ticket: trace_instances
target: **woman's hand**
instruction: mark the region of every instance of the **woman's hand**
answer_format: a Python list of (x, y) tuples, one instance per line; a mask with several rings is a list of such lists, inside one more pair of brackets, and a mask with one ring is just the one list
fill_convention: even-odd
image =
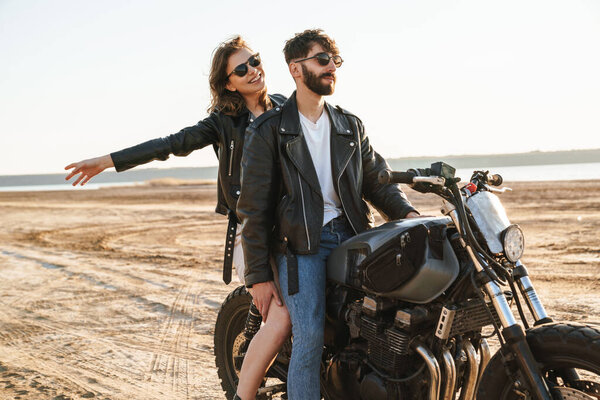
[(252, 296), (253, 302), (259, 311), (265, 322), (267, 321), (268, 314), (270, 302), (272, 297), (276, 300), (277, 305), (282, 306), (277, 289), (273, 281), (255, 283), (252, 287), (247, 289)]
[(108, 168), (115, 166), (110, 155), (103, 156), (85, 160), (67, 165), (64, 170), (73, 169), (65, 179), (65, 180), (69, 180), (78, 173), (82, 174), (71, 184), (74, 186), (78, 185), (81, 181), (81, 186), (88, 182), (91, 178)]

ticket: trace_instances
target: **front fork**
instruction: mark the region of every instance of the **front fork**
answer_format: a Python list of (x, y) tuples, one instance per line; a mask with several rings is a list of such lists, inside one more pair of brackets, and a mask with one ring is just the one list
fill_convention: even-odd
[[(482, 286), (491, 300), (494, 307), (497, 312), (502, 328), (502, 335), (508, 348), (517, 362), (520, 370), (523, 374), (527, 385), (531, 390), (533, 398), (540, 400), (552, 400), (552, 396), (526, 340), (525, 332), (517, 322), (511, 310), (505, 295), (499, 286), (495, 281), (489, 279)], [(528, 277), (526, 268), (518, 262), (516, 282), (529, 307), (536, 321), (536, 325), (551, 321), (539, 299)], [(474, 264), (476, 272), (483, 276), (488, 276), (480, 273), (485, 271), (470, 246), (461, 239), (461, 243), (466, 250)], [(461, 231), (458, 215), (456, 209), (448, 209), (446, 214), (450, 216), (458, 230)]]

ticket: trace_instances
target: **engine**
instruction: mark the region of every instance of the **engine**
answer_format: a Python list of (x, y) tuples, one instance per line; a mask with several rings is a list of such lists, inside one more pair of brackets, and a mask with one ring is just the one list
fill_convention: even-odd
[(444, 340), (478, 330), (491, 323), (488, 307), (478, 298), (451, 305), (438, 302), (425, 305), (413, 305), (382, 297), (366, 296), (350, 301), (347, 291), (341, 290), (328, 298), (328, 305), (336, 305), (332, 297), (337, 297), (337, 318), (332, 314), (333, 308), (327, 309), (330, 320), (337, 320), (339, 333), (340, 324), (345, 327), (346, 334), (343, 340), (345, 347), (332, 360), (327, 371), (328, 381), (334, 383), (334, 388), (337, 393), (345, 393), (343, 398), (355, 399), (360, 392), (360, 399), (371, 399), (406, 398), (411, 394), (405, 393), (408, 386), (411, 391), (420, 390), (415, 383), (418, 379), (403, 387), (401, 381), (410, 376), (417, 376), (421, 370), (427, 376), (427, 371), (422, 370), (422, 360), (410, 350), (411, 339), (417, 336), (432, 339), (435, 334), (439, 340)]

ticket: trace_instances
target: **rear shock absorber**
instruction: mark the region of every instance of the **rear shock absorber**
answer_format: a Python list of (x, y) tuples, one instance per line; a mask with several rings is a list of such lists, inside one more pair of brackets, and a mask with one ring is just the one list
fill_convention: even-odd
[(246, 321), (244, 335), (248, 342), (250, 342), (256, 333), (257, 333), (261, 326), (262, 321), (262, 317), (259, 311), (255, 305), (252, 302), (251, 304)]

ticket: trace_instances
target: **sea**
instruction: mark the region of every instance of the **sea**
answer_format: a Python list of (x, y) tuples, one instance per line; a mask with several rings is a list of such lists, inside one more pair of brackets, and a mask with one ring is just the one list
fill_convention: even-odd
[[(27, 175), (0, 176), (0, 191), (46, 191), (69, 190), (95, 190), (103, 188), (142, 185), (146, 182), (153, 179), (170, 178), (186, 180), (194, 179), (211, 180), (216, 180), (217, 174), (216, 166), (205, 168), (180, 168), (160, 169), (152, 168), (118, 174), (114, 172), (104, 173), (94, 178), (86, 185), (74, 187), (63, 179), (67, 174)], [(465, 181), (469, 179), (474, 170), (482, 170), (501, 175), (505, 182), (528, 181), (573, 181), (600, 180), (600, 162), (588, 163), (556, 164), (495, 167), (482, 167), (461, 168), (457, 169), (455, 175)]]

